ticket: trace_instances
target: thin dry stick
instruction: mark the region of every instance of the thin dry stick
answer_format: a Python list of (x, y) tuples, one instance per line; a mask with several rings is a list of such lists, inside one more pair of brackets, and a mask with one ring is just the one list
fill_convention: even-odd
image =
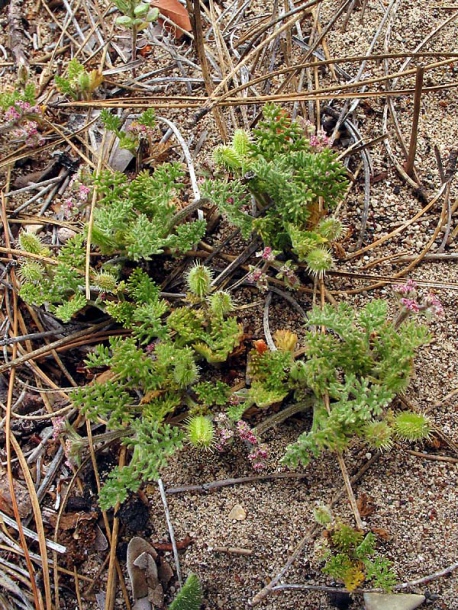
[[(5, 439), (7, 463), (7, 474), (9, 489), (14, 516), (17, 524), (21, 544), (30, 578), (30, 582), (35, 604), (39, 610), (44, 608), (42, 596), (35, 582), (35, 572), (28, 552), (28, 548), (19, 513), (18, 505), (15, 493), (12, 469), (12, 452), (14, 435), (11, 430), (11, 419), (15, 374), (15, 368), (13, 367), (10, 372), (6, 409), (6, 426)], [(9, 246), (9, 234), (7, 230), (7, 222), (5, 198), (2, 192), (2, 206), (1, 211), (5, 237), (7, 246)], [(13, 308), (14, 316), (12, 324), (14, 334), (18, 335), (17, 294), (13, 290)], [(17, 352), (17, 343), (12, 347), (13, 360)]]
[(159, 477), (158, 481), (158, 485), (160, 493), (164, 508), (165, 515), (170, 537), (170, 539), (172, 546), (177, 575), (178, 580), (180, 588), (183, 586), (180, 567), (178, 551), (175, 538), (174, 533), (173, 525), (171, 519), (166, 496), (162, 480)]
[[(19, 531), (19, 528), (15, 520), (7, 515), (0, 511), (0, 522), (4, 521), (3, 522), (17, 531)], [(67, 549), (65, 546), (50, 540), (46, 540), (46, 546), (50, 549), (57, 552), (62, 553), (66, 553)], [(23, 531), (26, 537), (38, 542), (39, 538), (37, 533), (30, 529), (23, 526)], [(42, 558), (40, 555), (39, 560), (40, 564), (42, 564)], [(24, 556), (25, 554), (21, 548), (21, 552)]]
[(50, 573), (47, 555), (47, 544), (45, 536), (41, 511), (38, 499), (31, 474), (28, 465), (21, 448), (14, 435), (10, 435), (10, 440), (20, 464), (25, 480), (31, 503), (36, 526), (38, 542), (42, 561), (42, 575), (45, 593), (46, 610), (52, 610), (52, 601), (50, 581)]
[(355, 252), (350, 254), (345, 260), (348, 261), (358, 257), (362, 254), (378, 246), (392, 238), (396, 235), (400, 233), (406, 228), (415, 222), (433, 207), (445, 190), (446, 185), (443, 184), (433, 199), (421, 210), (413, 217), (387, 235), (380, 238), (371, 244), (362, 248)]
[(267, 345), (271, 351), (277, 351), (277, 348), (273, 340), (272, 335), (270, 330), (269, 317), (269, 309), (272, 298), (272, 292), (268, 291), (265, 301), (263, 315), (263, 327)]
[(178, 487), (168, 488), (166, 490), (166, 494), (175, 494), (199, 491), (202, 492), (207, 492), (211, 490), (233, 485), (256, 482), (257, 481), (269, 481), (287, 479), (299, 479), (306, 478), (307, 475), (302, 473), (290, 472), (283, 473), (276, 473), (261, 475), (256, 475), (245, 477), (220, 480), (202, 484), (203, 485), (186, 485)]
[[(200, 5), (200, 0), (186, 0), (188, 11), (192, 16), (192, 21), (195, 45), (207, 93), (210, 98), (214, 93), (213, 83), (205, 50), (202, 17)], [(228, 136), (225, 122), (222, 114), (220, 108), (214, 108), (213, 112), (220, 135), (223, 141), (227, 141)]]
[(440, 245), (438, 249), (437, 248), (437, 253), (443, 253), (444, 249), (448, 242), (450, 234), (451, 229), (452, 215), (452, 210), (450, 198), (450, 193), (452, 184), (452, 180), (448, 180), (445, 193), (446, 209), (446, 216), (441, 223), (441, 227), (442, 226), (446, 225), (444, 236)]
[[(233, 66), (232, 58), (228, 49), (223, 35), (219, 26), (218, 19), (216, 15), (215, 4), (214, 0), (209, 0), (209, 11), (206, 11), (210, 21), (210, 30), (213, 29), (218, 55), (220, 71), (223, 77), (226, 73), (228, 68), (232, 70)], [(231, 109), (231, 117), (234, 128), (238, 128), (240, 126), (238, 120), (237, 114), (234, 109)], [(246, 108), (243, 109), (245, 124), (248, 125), (248, 118), (246, 115)], [(205, 4), (203, 4), (201, 8), (206, 9)], [(237, 82), (234, 84), (238, 84), (238, 80)]]
[[(4, 372), (12, 367), (16, 367), (28, 361), (45, 355), (49, 353), (54, 349), (56, 349), (66, 345), (77, 339), (89, 336), (98, 330), (106, 327), (110, 324), (106, 321), (77, 332), (71, 335), (65, 337), (47, 345), (41, 347), (33, 351), (14, 358), (9, 362), (0, 366), (0, 373)], [(13, 348), (19, 345), (14, 343)]]
[[(357, 87), (363, 88), (359, 93), (362, 98), (368, 94), (363, 90), (372, 84), (381, 83), (404, 76), (404, 77), (412, 75), (416, 73), (416, 68), (412, 69), (399, 71), (392, 74), (384, 75), (363, 80), (358, 80), (348, 83), (331, 86), (313, 91), (315, 95), (322, 94), (339, 93)], [(221, 95), (214, 103), (220, 104), (228, 100), (241, 91), (273, 77), (288, 73), (295, 72), (303, 68), (310, 67), (310, 63), (305, 62), (312, 55), (317, 43), (316, 41), (307, 53), (302, 63), (294, 66), (283, 68), (255, 78), (240, 86), (232, 89), (226, 94)], [(441, 60), (443, 61), (433, 62), (424, 66), (425, 70), (431, 70), (445, 65), (449, 65), (450, 60)], [(317, 67), (337, 62), (337, 60), (325, 60), (316, 62)], [(260, 99), (282, 99), (282, 96), (276, 95), (271, 95), (267, 96), (260, 96)], [(379, 92), (372, 92), (372, 96), (377, 93), (381, 95), (386, 95), (389, 91), (381, 91)], [(299, 92), (294, 92), (293, 96), (298, 96), (302, 98), (306, 94)], [(327, 33), (328, 27), (320, 35), (317, 41)], [(367, 56), (364, 54), (362, 64), (364, 66)], [(354, 92), (353, 97), (358, 97), (358, 92)], [(275, 38), (275, 33), (268, 38), (270, 39)], [(383, 54), (378, 57), (385, 57), (387, 54)], [(408, 90), (414, 92), (414, 89)], [(335, 96), (328, 95), (331, 98)], [(424, 91), (430, 90), (425, 88)], [(358, 70), (362, 73), (362, 69)]]
[[(407, 58), (401, 66), (401, 71), (406, 69), (409, 64), (415, 57), (419, 57), (421, 53), (421, 48), (427, 44), (439, 31), (457, 17), (458, 11), (448, 18), (433, 30), (418, 44), (413, 53), (409, 53)], [(401, 147), (407, 155), (406, 146), (404, 142), (392, 99), (388, 98), (388, 103), (384, 109), (383, 125), (386, 129), (388, 109), (389, 109), (392, 117), (396, 133)], [(390, 146), (388, 141), (385, 143), (388, 154), (395, 165), (397, 170), (406, 181), (415, 189), (418, 185), (414, 182), (413, 182), (408, 174), (404, 172), (402, 166), (398, 163)], [(396, 85), (398, 78), (394, 78), (391, 83), (392, 87)], [(387, 40), (384, 47), (388, 48)], [(387, 62), (385, 62), (387, 70)]]
[[(164, 101), (160, 96), (149, 96), (136, 98), (118, 97), (111, 100), (71, 101), (59, 103), (59, 107), (124, 107), (141, 108), (148, 107), (151, 101)], [(406, 58), (406, 53), (383, 53), (379, 54), (336, 57), (328, 59), (321, 59), (316, 62), (317, 67), (327, 67), (335, 64), (365, 62), (369, 61), (378, 62), (384, 59)], [(340, 84), (330, 88), (323, 89), (322, 91), (338, 91), (350, 87), (360, 87), (376, 83), (416, 74), (416, 67), (408, 70), (401, 69), (396, 72), (344, 85)], [(297, 72), (310, 66), (310, 62), (305, 61), (305, 63), (295, 64), (257, 77), (230, 91), (231, 96), (246, 88), (250, 88), (266, 80), (293, 72)], [(407, 54), (409, 61), (414, 58), (436, 57), (444, 57), (449, 58), (438, 63), (427, 64), (424, 69), (432, 69), (449, 64), (451, 59), (458, 57), (458, 52), (430, 52), (411, 53)], [(207, 98), (204, 96), (176, 95), (168, 97), (168, 100), (205, 102)], [(308, 51), (313, 51), (313, 47), (308, 47)], [(129, 106), (129, 102), (135, 105)], [(381, 95), (387, 92), (380, 92)], [(163, 106), (167, 108), (167, 103)]]
[(447, 456), (423, 453), (418, 451), (412, 450), (406, 450), (407, 453), (411, 455), (433, 461), (438, 461), (452, 463), (458, 463), (458, 458), (454, 458)]
[[(290, 103), (301, 101), (327, 100), (334, 99), (368, 99), (392, 96), (393, 97), (414, 94), (416, 89), (408, 87), (400, 89), (346, 92), (339, 92), (348, 86), (343, 84), (338, 91), (331, 91), (332, 88), (324, 89), (317, 92), (298, 92), (282, 94), (275, 94), (247, 97), (229, 97), (223, 96), (212, 103), (212, 107), (216, 106), (225, 107), (245, 105), (256, 105), (269, 102)], [(202, 98), (197, 96), (190, 98), (186, 96), (172, 96), (166, 102), (162, 97), (152, 96), (148, 98), (113, 98), (109, 100), (97, 100), (90, 102), (76, 102), (62, 103), (59, 107), (86, 107), (90, 104), (94, 107), (111, 108), (143, 108), (153, 105), (157, 108), (178, 109), (199, 109), (201, 116), (207, 111), (207, 107), (202, 109)], [(433, 92), (453, 89), (458, 87), (458, 80), (440, 85), (436, 85), (423, 88), (423, 93)], [(252, 83), (247, 83), (243, 88), (249, 87)], [(6, 163), (0, 163), (0, 168)], [(382, 81), (388, 77), (381, 77)], [(358, 86), (362, 85), (361, 81)]]
[[(90, 266), (91, 244), (94, 221), (94, 213), (98, 195), (98, 189), (94, 188), (92, 196), (89, 214), (89, 219), (87, 229), (87, 235), (85, 267), (85, 287), (86, 299), (90, 301)], [(108, 130), (104, 130), (102, 140), (100, 147), (100, 154), (98, 160), (96, 171), (96, 175), (98, 176), (102, 169), (103, 161)]]
[[(52, 354), (58, 366), (71, 385), (77, 388), (77, 384), (62, 361), (60, 357), (55, 350), (52, 350)], [(36, 312), (31, 306), (26, 306), (29, 312), (34, 323), (39, 330), (43, 331), (43, 326)], [(30, 350), (32, 349), (30, 345)], [(47, 339), (44, 340), (47, 342)]]
[(405, 171), (412, 178), (417, 145), (418, 128), (421, 105), (421, 99), (424, 74), (424, 67), (418, 65), (416, 75), (414, 105), (412, 125), (408, 156)]
[(452, 572), (458, 568), (458, 562), (450, 565), (447, 568), (424, 577), (413, 581), (403, 583), (395, 586), (393, 590), (400, 590), (408, 588), (429, 582), (435, 580)]
[[(74, 484), (78, 480), (79, 474), (90, 460), (92, 461), (94, 475), (96, 480), (97, 490), (100, 494), (100, 481), (93, 444), (89, 442), (91, 438), (91, 431), (90, 424), (88, 424), (88, 436), (90, 455), (84, 459), (74, 473), (68, 485), (67, 492), (59, 508), (54, 533), (54, 540), (57, 541), (57, 538), (61, 519), (65, 509), (67, 501)], [(117, 559), (116, 561), (116, 567), (121, 585), (126, 610), (131, 610), (131, 606), (129, 596), (125, 585), (121, 568)], [(55, 552), (53, 555), (54, 571), (54, 582), (56, 602), (56, 608), (60, 608), (59, 601), (58, 571), (60, 569), (57, 564), (57, 556)], [(92, 583), (86, 592), (87, 595), (99, 581), (99, 576), (109, 561), (110, 555), (108, 555), (99, 570)], [(109, 542), (111, 542), (111, 532), (106, 512), (102, 512), (107, 537)], [(99, 448), (106, 447), (106, 443)]]
[(80, 590), (79, 581), (79, 576), (75, 566), (74, 565), (73, 574), (75, 585), (75, 591), (77, 599), (78, 606), (78, 610), (83, 610), (83, 608)]
[[(116, 551), (118, 542), (119, 526), (120, 524), (119, 517), (115, 516), (113, 520), (113, 526), (111, 531), (110, 550), (109, 557), (108, 578), (105, 603), (105, 610), (111, 610), (114, 608), (116, 588), (116, 573), (118, 565), (116, 554)], [(125, 460), (127, 451), (127, 447), (123, 446), (121, 449), (119, 460), (119, 466), (121, 467), (125, 465)], [(115, 507), (115, 515), (119, 510), (120, 503), (119, 501)]]
[[(263, 40), (260, 44), (241, 59), (235, 67), (222, 81), (215, 89), (211, 98), (205, 105), (209, 110), (218, 102), (225, 98), (223, 94), (219, 99), (215, 99), (216, 94), (218, 94), (232, 77), (235, 74), (255, 56), (260, 50), (268, 45), (285, 31), (290, 29), (293, 24), (300, 19), (300, 13), (311, 12), (312, 8), (319, 2), (315, 0), (298, 8), (298, 13), (295, 14), (279, 28)], [(280, 18), (282, 20), (293, 12), (293, 10)], [(268, 24), (268, 27), (273, 26), (276, 22)], [(345, 5), (351, 0), (347, 0), (344, 4)], [(247, 88), (248, 84), (241, 87)], [(337, 12), (339, 13), (341, 9)]]

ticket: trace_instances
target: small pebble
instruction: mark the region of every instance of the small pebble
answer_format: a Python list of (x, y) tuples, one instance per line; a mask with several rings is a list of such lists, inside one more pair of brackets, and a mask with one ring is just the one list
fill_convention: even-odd
[(236, 504), (232, 509), (229, 514), (228, 517), (230, 520), (234, 520), (241, 521), (246, 519), (246, 511), (240, 504)]
[(414, 610), (425, 601), (425, 595), (409, 594), (389, 594), (369, 593), (365, 593), (364, 598), (365, 610)]

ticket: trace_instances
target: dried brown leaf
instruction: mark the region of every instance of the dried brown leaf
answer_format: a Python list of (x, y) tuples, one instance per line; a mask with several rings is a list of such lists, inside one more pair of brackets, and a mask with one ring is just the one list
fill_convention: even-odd
[(188, 12), (180, 3), (178, 0), (151, 0), (151, 6), (158, 8), (161, 14), (178, 26), (178, 28), (172, 28), (169, 24), (165, 24), (166, 29), (173, 30), (173, 33), (176, 39), (180, 39), (183, 35), (182, 30), (189, 32), (193, 29), (192, 28)]
[(357, 505), (359, 512), (362, 517), (368, 516), (374, 513), (376, 509), (373, 499), (363, 492), (359, 497), (357, 501)]

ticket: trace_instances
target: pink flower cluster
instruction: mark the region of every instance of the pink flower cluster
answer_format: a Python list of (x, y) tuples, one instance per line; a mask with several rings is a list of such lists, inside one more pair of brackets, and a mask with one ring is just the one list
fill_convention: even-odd
[(247, 457), (251, 461), (253, 469), (257, 471), (263, 470), (266, 466), (266, 461), (268, 457), (268, 451), (266, 445), (262, 444), (258, 444)]
[(396, 287), (395, 291), (400, 297), (400, 303), (407, 312), (418, 313), (422, 312), (428, 315), (433, 315), (440, 318), (444, 316), (444, 309), (438, 297), (432, 292), (424, 297), (418, 295), (417, 286), (416, 282), (410, 279), (404, 284)]
[(9, 123), (13, 124), (16, 128), (12, 130), (13, 137), (23, 142), (29, 147), (34, 147), (42, 145), (45, 141), (38, 131), (38, 123), (30, 118), (41, 114), (41, 109), (37, 106), (33, 106), (28, 102), (22, 100), (18, 100), (4, 112), (3, 118)]
[(440, 301), (437, 296), (433, 293), (429, 293), (425, 298), (424, 303), (429, 311), (439, 318), (443, 318), (445, 314), (444, 309)]
[(58, 440), (60, 435), (61, 435), (65, 428), (66, 418), (62, 416), (59, 416), (52, 418), (53, 433), (52, 438), (53, 442), (54, 441)]
[(216, 449), (220, 452), (223, 452), (230, 443), (234, 436), (234, 431), (229, 428), (221, 428), (219, 431), (219, 441), (216, 445)]
[(256, 284), (259, 290), (263, 291), (267, 290), (268, 286), (268, 282), (267, 275), (260, 268), (251, 266), (249, 268), (249, 272), (247, 276), (247, 281), (251, 283)]
[(253, 445), (256, 445), (258, 442), (257, 438), (251, 430), (248, 425), (245, 421), (241, 420), (241, 421), (237, 422), (237, 431), (239, 436), (241, 440), (248, 442)]
[(266, 466), (266, 461), (268, 457), (268, 449), (266, 445), (259, 443), (258, 439), (246, 422), (240, 420), (237, 424), (237, 431), (240, 439), (254, 446), (247, 458), (251, 461), (253, 469), (257, 471), (264, 469)]
[(418, 303), (413, 299), (407, 298), (400, 298), (400, 303), (407, 309), (412, 312), (417, 313), (420, 311), (420, 307)]
[(266, 247), (261, 251), (256, 253), (256, 257), (260, 257), (265, 261), (270, 262), (274, 262), (277, 253), (270, 247)]
[(404, 284), (396, 287), (396, 292), (405, 296), (414, 294), (415, 296), (416, 294), (416, 286), (417, 286), (416, 282), (410, 279)]
[(79, 182), (78, 175), (75, 175), (72, 179), (70, 183), (70, 188), (73, 194), (71, 197), (67, 198), (64, 202), (64, 214), (65, 218), (70, 218), (74, 212), (77, 212), (80, 206), (84, 205), (87, 202), (89, 194), (91, 191), (90, 187), (83, 183)]
[(133, 121), (126, 127), (126, 131), (135, 136), (141, 139), (149, 138), (153, 137), (154, 133), (154, 129), (137, 121)]
[(217, 432), (219, 439), (215, 448), (222, 453), (233, 441), (236, 434), (240, 440), (249, 445), (251, 450), (248, 457), (254, 470), (259, 471), (266, 467), (266, 461), (268, 457), (268, 449), (266, 445), (259, 443), (258, 439), (246, 422), (242, 421), (237, 422), (234, 431), (234, 426), (226, 414), (222, 413), (215, 417), (215, 421), (217, 428)]
[(279, 268), (279, 272), (277, 276), (278, 279), (284, 279), (286, 285), (290, 288), (296, 288), (300, 282), (292, 267), (286, 264)]
[(310, 146), (318, 151), (319, 151), (328, 146), (331, 140), (321, 128), (316, 134), (310, 137)]
[(45, 140), (38, 132), (38, 123), (35, 121), (29, 120), (21, 121), (20, 125), (12, 131), (13, 138), (14, 138), (23, 142), (29, 147), (34, 148), (32, 147), (40, 146), (44, 144)]

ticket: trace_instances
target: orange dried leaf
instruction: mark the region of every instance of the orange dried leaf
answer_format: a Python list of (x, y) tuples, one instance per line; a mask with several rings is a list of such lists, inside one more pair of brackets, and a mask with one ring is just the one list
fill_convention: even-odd
[(374, 513), (376, 509), (373, 499), (363, 492), (357, 500), (357, 506), (361, 516), (363, 517), (368, 516)]
[(169, 24), (165, 25), (166, 28), (175, 30), (174, 31), (175, 38), (180, 39), (183, 35), (183, 31), (190, 32), (192, 28), (188, 12), (181, 4), (178, 0), (151, 0), (150, 5), (159, 9), (160, 13), (174, 23), (178, 28), (171, 28)]
[(268, 347), (265, 341), (261, 339), (262, 340), (257, 340), (253, 342), (253, 344), (257, 352), (261, 355), (268, 350)]
[(377, 528), (375, 527), (371, 529), (372, 533), (382, 540), (385, 541), (390, 541), (392, 537), (390, 533), (386, 529), (382, 528)]

